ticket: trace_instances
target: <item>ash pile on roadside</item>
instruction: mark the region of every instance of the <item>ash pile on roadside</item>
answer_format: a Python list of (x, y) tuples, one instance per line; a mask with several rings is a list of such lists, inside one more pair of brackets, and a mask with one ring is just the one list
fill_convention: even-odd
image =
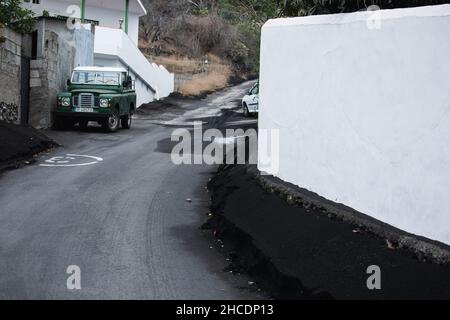
[(177, 116), (181, 115), (186, 111), (186, 107), (185, 103), (193, 99), (191, 99), (183, 96), (178, 93), (172, 93), (171, 95), (163, 99), (154, 101), (143, 105), (138, 108), (135, 115), (138, 119), (145, 120), (156, 120), (167, 121), (172, 119)]
[[(299, 279), (284, 273), (278, 269), (267, 251), (261, 249), (254, 237), (254, 233), (264, 232), (264, 224), (259, 221), (249, 221), (259, 214), (264, 214), (264, 210), (260, 210), (259, 206), (264, 206), (264, 202), (252, 203), (250, 199), (243, 199), (239, 194), (243, 188), (250, 192), (255, 191), (247, 188), (255, 183), (247, 174), (247, 166), (239, 165), (225, 165), (220, 168), (217, 174), (208, 184), (212, 199), (210, 216), (208, 221), (201, 227), (212, 231), (214, 235), (224, 246), (228, 253), (229, 265), (223, 270), (237, 274), (246, 273), (256, 280), (257, 286), (267, 292), (275, 299), (333, 299), (330, 294), (320, 289), (310, 289), (305, 287)], [(268, 241), (277, 234), (266, 234)]]
[[(271, 192), (261, 186), (259, 174), (255, 166), (229, 165), (221, 167), (208, 186), (212, 199), (210, 217), (202, 228), (212, 230), (213, 234), (224, 244), (229, 254), (228, 259), (230, 263), (226, 270), (241, 273), (247, 273), (257, 281), (257, 285), (278, 299), (450, 299), (450, 264), (438, 264), (419, 257), (408, 249), (390, 245), (384, 239), (358, 226), (332, 215), (322, 208), (305, 203), (301, 206), (289, 203), (275, 191)], [(369, 290), (367, 282), (371, 274), (367, 274), (368, 266), (379, 265), (381, 272), (381, 290)]]
[(0, 171), (20, 166), (24, 162), (32, 162), (33, 156), (43, 151), (51, 148), (57, 146), (55, 142), (37, 130), (27, 125), (19, 125), (11, 124), (1, 121), (0, 122)]

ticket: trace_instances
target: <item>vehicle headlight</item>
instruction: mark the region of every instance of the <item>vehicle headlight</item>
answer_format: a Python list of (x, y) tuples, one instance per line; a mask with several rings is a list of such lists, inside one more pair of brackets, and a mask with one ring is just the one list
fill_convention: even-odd
[(100, 99), (99, 102), (101, 108), (108, 108), (109, 106), (109, 101), (111, 100), (107, 99), (103, 98), (104, 99)]
[(70, 97), (62, 97), (60, 101), (61, 101), (61, 105), (64, 107), (66, 107), (70, 106), (71, 102), (71, 101)]

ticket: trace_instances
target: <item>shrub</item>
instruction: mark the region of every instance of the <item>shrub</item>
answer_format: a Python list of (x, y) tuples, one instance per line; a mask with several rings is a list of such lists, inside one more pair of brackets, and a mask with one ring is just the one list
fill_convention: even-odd
[(7, 26), (16, 31), (20, 33), (27, 33), (31, 32), (35, 22), (34, 15), (32, 11), (21, 7), (21, 0), (0, 0), (0, 24)]

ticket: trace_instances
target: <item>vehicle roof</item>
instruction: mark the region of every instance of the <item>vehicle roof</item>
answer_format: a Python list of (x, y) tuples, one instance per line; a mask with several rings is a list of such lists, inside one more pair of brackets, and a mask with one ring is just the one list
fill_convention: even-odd
[(81, 67), (77, 67), (73, 70), (76, 71), (84, 71), (103, 72), (126, 72), (128, 71), (124, 68), (116, 67), (106, 67), (88, 66), (85, 66)]

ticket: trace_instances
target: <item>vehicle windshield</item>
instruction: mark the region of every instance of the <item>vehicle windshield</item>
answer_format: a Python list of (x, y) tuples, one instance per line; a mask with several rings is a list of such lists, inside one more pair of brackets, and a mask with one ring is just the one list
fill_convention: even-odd
[(250, 90), (249, 94), (251, 95), (255, 95), (259, 94), (259, 84), (257, 84)]
[(120, 72), (105, 72), (83, 71), (74, 71), (72, 77), (72, 83), (77, 84), (91, 84), (120, 85)]

